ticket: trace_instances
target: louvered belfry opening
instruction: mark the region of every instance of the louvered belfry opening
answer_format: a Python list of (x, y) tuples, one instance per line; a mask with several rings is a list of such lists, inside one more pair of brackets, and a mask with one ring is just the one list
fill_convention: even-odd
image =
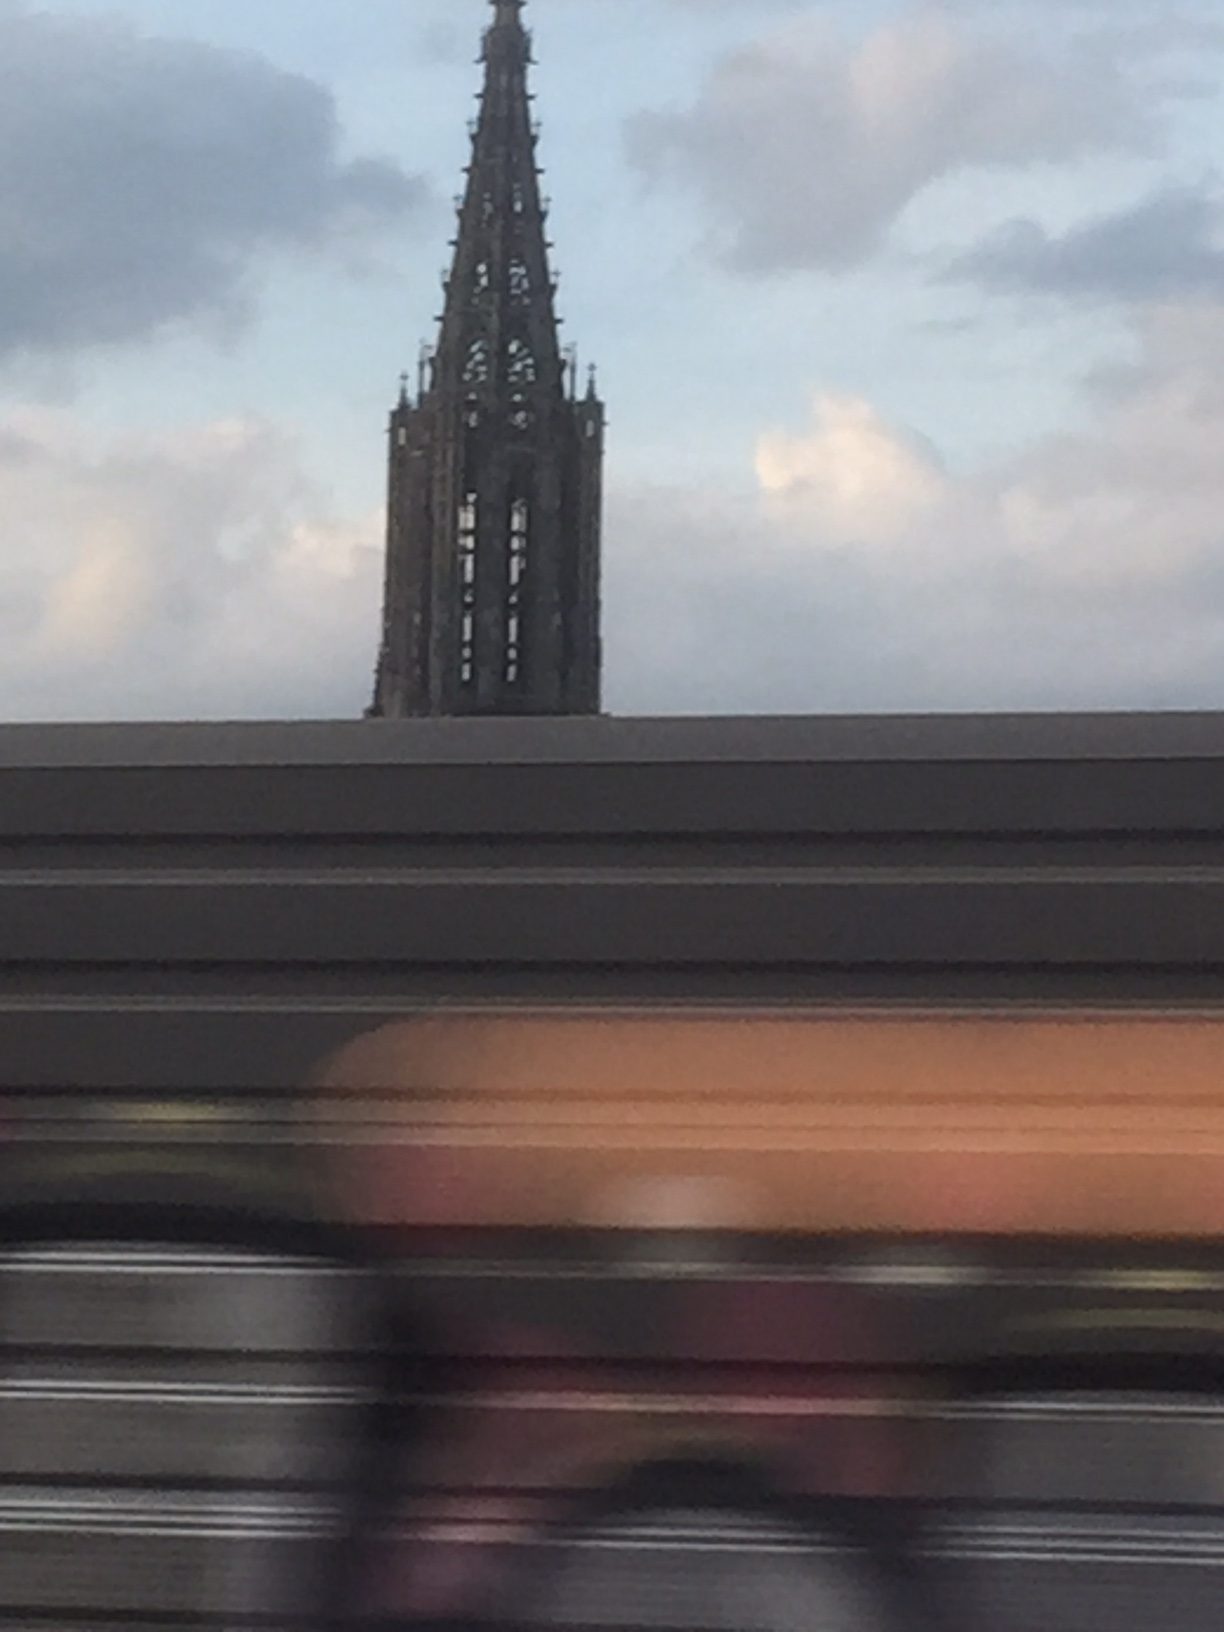
[(594, 715), (601, 707), (600, 556), (605, 413), (593, 383), (579, 395), (576, 355), (561, 344), (538, 152), (539, 137), (529, 87), (532, 43), (519, 5), (497, 5), (484, 41), (484, 83), (458, 222), (437, 343), (422, 357), (415, 396), (406, 383), (392, 416), (384, 628), (373, 715), (386, 718), (428, 715)]

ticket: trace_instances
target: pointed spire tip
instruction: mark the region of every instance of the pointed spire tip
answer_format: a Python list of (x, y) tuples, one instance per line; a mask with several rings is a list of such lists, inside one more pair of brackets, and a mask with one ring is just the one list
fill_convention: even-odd
[(490, 0), (493, 12), (490, 25), (485, 34), (483, 60), (489, 61), (491, 51), (511, 49), (516, 53), (521, 52), (526, 63), (531, 64), (530, 35), (524, 23), (523, 12), (526, 0)]

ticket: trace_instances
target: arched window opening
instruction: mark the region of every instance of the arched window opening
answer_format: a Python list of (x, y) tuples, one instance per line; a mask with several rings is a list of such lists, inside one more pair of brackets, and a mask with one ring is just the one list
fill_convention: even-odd
[(523, 386), (536, 383), (538, 375), (536, 360), (529, 346), (522, 339), (516, 338), (510, 341), (507, 348), (507, 380), (513, 386)]
[(505, 676), (507, 684), (514, 685), (521, 681), (523, 669), (523, 614), (525, 587), (528, 565), (530, 512), (528, 502), (520, 497), (511, 505), (506, 600), (506, 653)]
[(474, 303), (478, 303), (488, 294), (491, 287), (491, 275), (489, 263), (481, 260), (477, 265), (474, 271), (472, 282), (472, 297)]
[(511, 264), (509, 274), (509, 287), (512, 298), (518, 301), (525, 301), (529, 298), (531, 290), (531, 280), (529, 270), (525, 262), (516, 258)]
[(487, 340), (482, 338), (473, 341), (469, 347), (465, 360), (463, 379), (465, 384), (472, 385), (482, 384), (488, 381), (490, 374), (490, 350)]
[(460, 681), (464, 687), (472, 686), (475, 679), (475, 635), (478, 496), (469, 492), (460, 505), (458, 523), (458, 549), (461, 632), (459, 659)]

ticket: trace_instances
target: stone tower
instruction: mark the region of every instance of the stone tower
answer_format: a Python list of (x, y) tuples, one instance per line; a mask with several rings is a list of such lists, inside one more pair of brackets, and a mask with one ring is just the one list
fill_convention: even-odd
[(588, 389), (579, 395), (576, 362), (560, 345), (530, 93), (531, 38), (521, 18), (524, 0), (493, 0), (494, 16), (484, 38), (485, 81), (436, 350), (423, 356), (415, 399), (406, 380), (391, 418), (389, 508), (383, 637), (372, 716), (392, 718), (437, 715), (591, 715), (601, 707), (600, 556), (605, 415), (592, 372)]

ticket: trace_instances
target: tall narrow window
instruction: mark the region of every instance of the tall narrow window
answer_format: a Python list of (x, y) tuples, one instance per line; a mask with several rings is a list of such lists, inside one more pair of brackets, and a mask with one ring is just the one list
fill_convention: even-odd
[(506, 371), (508, 380), (512, 385), (521, 386), (535, 383), (537, 376), (537, 368), (535, 358), (528, 344), (520, 338), (514, 338), (508, 343)]
[(458, 555), (461, 632), (459, 657), (460, 681), (465, 688), (475, 682), (475, 662), (476, 650), (475, 635), (478, 496), (470, 492), (460, 505), (458, 527)]
[(523, 641), (524, 593), (528, 562), (529, 524), (529, 507), (526, 499), (515, 499), (511, 507), (506, 612), (506, 651), (505, 678), (507, 683), (513, 685), (521, 681), (523, 667)]
[(471, 343), (466, 354), (463, 379), (466, 384), (477, 385), (487, 382), (490, 376), (490, 348), (486, 339), (478, 338)]

